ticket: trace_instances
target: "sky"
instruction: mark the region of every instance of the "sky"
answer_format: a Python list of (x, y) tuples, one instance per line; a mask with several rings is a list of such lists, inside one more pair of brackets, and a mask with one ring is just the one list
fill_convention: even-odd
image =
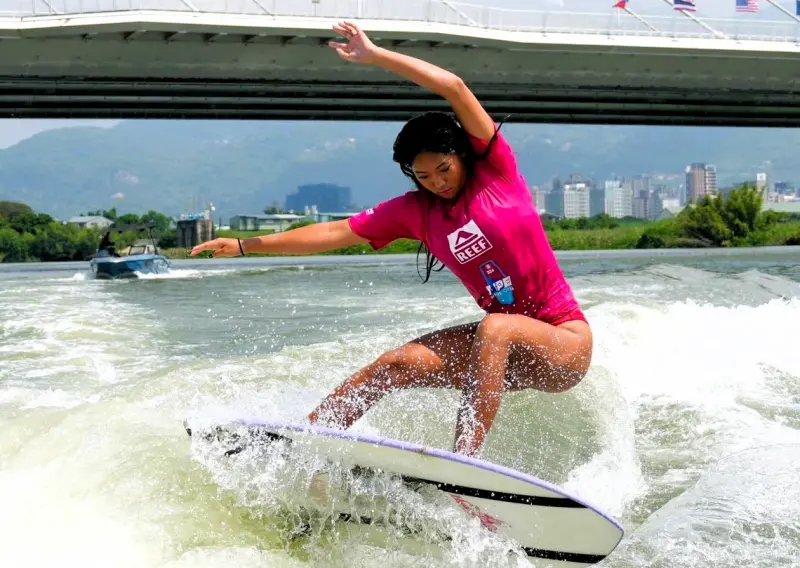
[[(617, 17), (631, 17), (612, 7), (616, 0), (469, 0), (465, 2), (454, 1), (453, 4), (467, 4), (518, 10), (572, 12), (603, 14), (613, 14)], [(59, 127), (84, 125), (111, 126), (119, 121), (111, 121), (27, 119), (0, 119), (0, 149), (8, 147), (39, 132)], [(769, 4), (767, 0), (759, 0), (761, 11), (757, 14), (735, 13), (735, 0), (697, 0), (698, 11), (694, 15), (698, 17), (733, 19), (746, 24), (747, 20), (778, 21), (785, 25), (791, 24), (791, 18)], [(685, 17), (673, 11), (667, 0), (629, 0), (629, 8), (640, 16)], [(42, 0), (0, 0), (0, 17), (16, 14), (47, 13), (47, 8)], [(179, 0), (130, 0), (130, 4), (151, 7), (186, 9)], [(194, 5), (206, 10), (223, 9), (230, 0), (193, 0)], [(111, 10), (116, 0), (94, 0), (85, 6), (99, 6)], [(311, 0), (274, 0), (277, 6), (301, 5)], [(49, 0), (55, 8), (66, 5), (81, 6), (73, 0)], [(774, 0), (793, 14), (796, 0)], [(240, 0), (232, 4), (246, 6), (248, 0)], [(386, 2), (386, 0), (360, 0), (367, 4), (374, 2)], [(342, 4), (341, 0), (319, 0), (323, 4), (330, 1)], [(272, 5), (272, 0), (266, 3)]]

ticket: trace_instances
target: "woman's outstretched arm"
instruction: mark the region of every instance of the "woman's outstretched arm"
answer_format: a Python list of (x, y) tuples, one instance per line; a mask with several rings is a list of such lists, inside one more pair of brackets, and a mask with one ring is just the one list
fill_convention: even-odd
[(239, 256), (243, 253), (302, 254), (312, 254), (368, 242), (353, 232), (347, 220), (317, 223), (278, 233), (242, 239), (230, 238), (220, 238), (205, 242), (193, 248), (190, 256), (195, 256), (200, 252), (207, 250), (212, 252), (213, 256), (220, 257)]

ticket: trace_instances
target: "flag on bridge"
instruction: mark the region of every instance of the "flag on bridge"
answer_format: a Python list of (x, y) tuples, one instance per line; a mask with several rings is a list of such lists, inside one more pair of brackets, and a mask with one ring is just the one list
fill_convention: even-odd
[[(687, 12), (696, 12), (695, 0), (673, 0), (673, 6), (674, 10), (682, 11)], [(800, 0), (797, 1), (800, 2)]]
[[(625, 9), (627, 4), (628, 0), (619, 0), (611, 7), (616, 8)], [(800, 0), (797, 1), (800, 3)]]
[(753, 13), (758, 12), (759, 9), (758, 0), (735, 0), (736, 12), (749, 12)]

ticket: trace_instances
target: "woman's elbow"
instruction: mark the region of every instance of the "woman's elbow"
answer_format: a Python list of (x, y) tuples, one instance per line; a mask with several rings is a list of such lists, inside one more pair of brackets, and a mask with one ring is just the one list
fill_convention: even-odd
[(442, 91), (442, 95), (446, 98), (457, 97), (461, 96), (469, 89), (461, 77), (450, 72), (445, 72), (445, 73), (440, 82)]

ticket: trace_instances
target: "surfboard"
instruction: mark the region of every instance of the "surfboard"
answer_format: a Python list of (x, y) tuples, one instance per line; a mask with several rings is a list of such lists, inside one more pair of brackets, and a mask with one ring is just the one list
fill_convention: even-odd
[[(289, 424), (249, 419), (242, 419), (217, 426), (209, 432), (197, 432), (208, 439), (235, 432), (227, 441), (235, 443), (224, 453), (229, 456), (240, 452), (250, 444), (268, 444), (280, 441), (288, 447), (302, 447), (331, 462), (348, 464), (361, 470), (383, 472), (400, 477), (406, 484), (431, 486), (443, 493), (468, 514), (476, 518), (485, 529), (513, 541), (538, 567), (540, 559), (545, 565), (557, 568), (575, 568), (597, 564), (612, 553), (624, 536), (624, 527), (609, 514), (585, 500), (561, 488), (530, 475), (480, 459), (407, 442), (367, 434), (303, 424)], [(186, 432), (192, 435), (192, 429), (185, 423)]]

